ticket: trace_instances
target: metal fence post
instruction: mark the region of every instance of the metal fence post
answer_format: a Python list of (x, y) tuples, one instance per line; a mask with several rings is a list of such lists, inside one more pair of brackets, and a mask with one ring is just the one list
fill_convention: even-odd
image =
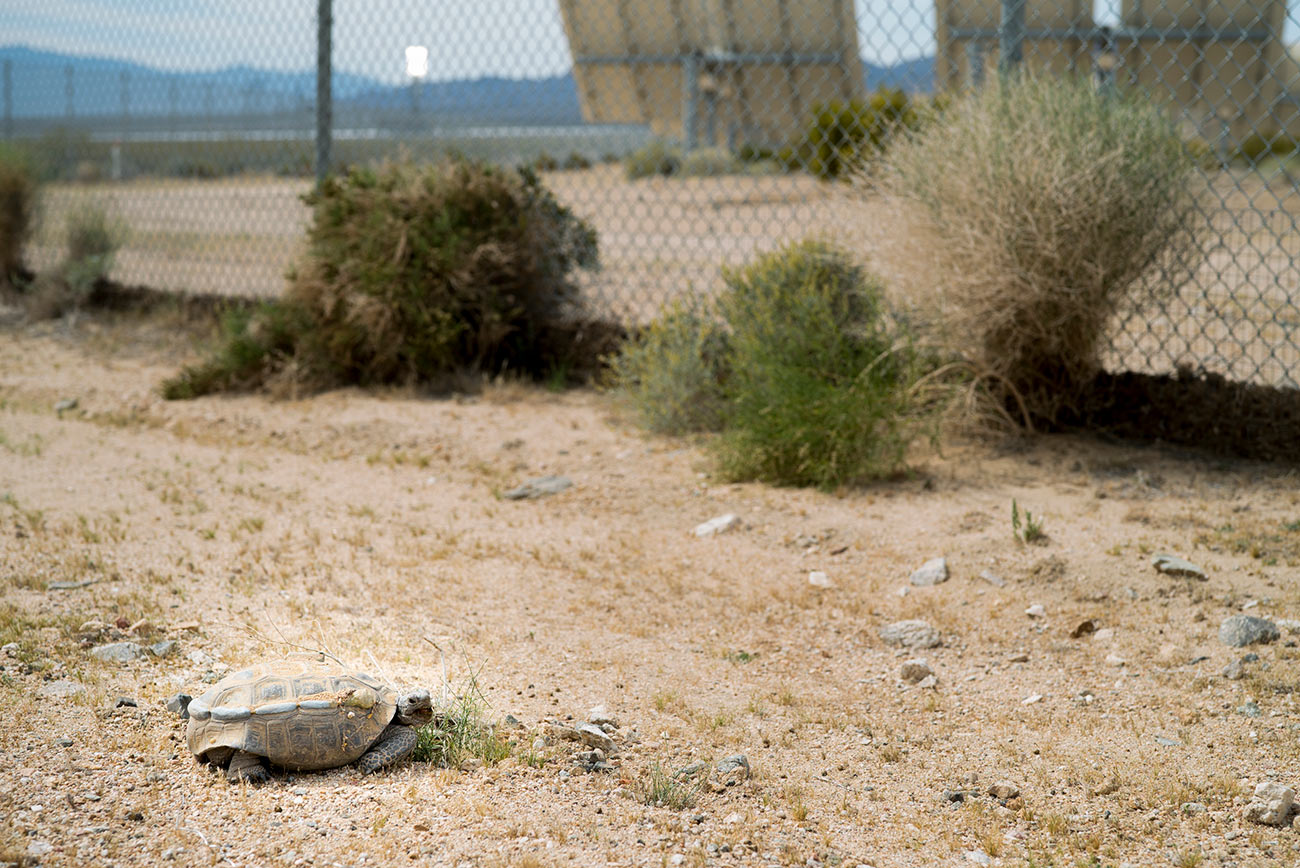
[(686, 152), (694, 150), (697, 143), (697, 112), (700, 94), (699, 81), (699, 59), (694, 52), (689, 52), (682, 59), (683, 81), (683, 147)]
[(12, 60), (6, 58), (3, 63), (3, 112), (4, 138), (10, 141), (13, 137), (12, 84)]
[(1023, 45), (1025, 37), (1025, 10), (1026, 0), (1001, 0), (1001, 18), (998, 30), (999, 48), (999, 72), (1004, 74), (1016, 68), (1023, 60)]
[(315, 172), (318, 185), (324, 181), (330, 169), (332, 134), (331, 48), (332, 24), (332, 0), (318, 0), (318, 45), (316, 91), (316, 145)]

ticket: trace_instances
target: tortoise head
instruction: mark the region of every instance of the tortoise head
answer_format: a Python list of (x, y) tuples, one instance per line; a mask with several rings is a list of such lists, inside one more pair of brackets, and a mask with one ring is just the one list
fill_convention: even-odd
[(394, 722), (405, 725), (422, 726), (432, 721), (434, 715), (432, 702), (429, 692), (424, 689), (415, 689), (400, 694), (397, 699), (397, 707)]

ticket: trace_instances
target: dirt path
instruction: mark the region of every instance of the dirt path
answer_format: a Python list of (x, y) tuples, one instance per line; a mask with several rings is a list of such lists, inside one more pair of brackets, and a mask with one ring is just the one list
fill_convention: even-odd
[[(185, 355), (189, 342), (127, 319), (3, 333), (0, 345), (0, 644), (17, 643), (0, 658), (0, 859), (32, 854), (44, 865), (763, 865), (1080, 864), (1276, 865), (1300, 860), (1300, 833), (1245, 822), (1242, 809), (1259, 780), (1299, 784), (1296, 637), (1238, 650), (1218, 641), (1220, 621), (1242, 611), (1277, 619), (1299, 617), (1300, 507), (1294, 479), (1266, 466), (1224, 463), (1148, 448), (1055, 437), (1012, 448), (960, 444), (919, 456), (913, 479), (838, 495), (713, 482), (697, 444), (644, 436), (624, 422), (607, 396), (499, 385), (462, 399), (343, 391), (278, 404), (253, 396), (165, 404), (155, 388)], [(203, 692), (205, 675), (305, 646), (320, 647), (401, 683), (440, 684), (437, 643), (454, 685), (475, 674), (497, 721), (517, 717), (512, 757), (493, 767), (446, 770), (415, 763), (367, 780), (351, 769), (296, 775), (257, 789), (231, 787), (187, 754), (182, 722), (162, 707), (169, 694)], [(645, 806), (639, 796), (655, 768), (671, 771), (744, 753), (754, 778), (698, 793), (694, 807)], [(548, 719), (580, 721), (599, 703), (619, 719), (614, 771), (583, 774), (564, 740), (532, 748)], [(97, 661), (87, 647), (118, 639), (177, 642), (171, 654), (120, 664)], [(941, 631), (941, 647), (905, 652), (882, 642), (881, 627), (918, 617)], [(505, 501), (500, 492), (548, 473), (569, 476), (572, 488), (544, 500)], [(1012, 499), (1045, 518), (1046, 544), (1018, 544), (1008, 523)], [(1209, 571), (1205, 583), (1159, 575), (1149, 561), (1160, 550), (1186, 556)], [(910, 571), (944, 555), (952, 579), (934, 587), (909, 586)], [(938, 679), (933, 689), (903, 682), (899, 665), (922, 655)], [(693, 536), (694, 525), (732, 511), (744, 526), (713, 539)], [(85, 691), (62, 700), (37, 694), (65, 681)], [(999, 801), (986, 790), (1005, 779), (1021, 793)], [(1250, 651), (1239, 681), (1220, 673)], [(812, 570), (826, 572), (831, 588), (809, 585)], [(1087, 618), (1102, 632), (1071, 636)]]

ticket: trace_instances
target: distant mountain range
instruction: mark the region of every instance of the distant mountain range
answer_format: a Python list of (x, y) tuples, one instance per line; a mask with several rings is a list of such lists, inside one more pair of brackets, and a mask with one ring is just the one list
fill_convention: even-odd
[[(109, 58), (70, 55), (13, 45), (0, 47), (0, 61), (11, 61), (13, 118), (55, 120), (71, 115), (82, 120), (122, 116), (124, 107), (131, 120), (204, 117), (215, 119), (254, 115), (268, 116), (284, 124), (299, 123), (313, 111), (315, 88), (315, 71), (285, 72), (237, 66), (202, 72), (174, 72)], [(336, 119), (340, 124), (365, 118), (376, 121), (420, 112), (450, 122), (553, 125), (581, 123), (577, 90), (571, 75), (526, 79), (491, 77), (395, 86), (361, 75), (335, 70), (333, 81)], [(923, 58), (885, 67), (863, 62), (866, 88), (899, 87), (910, 92), (928, 92), (933, 88), (933, 58)]]

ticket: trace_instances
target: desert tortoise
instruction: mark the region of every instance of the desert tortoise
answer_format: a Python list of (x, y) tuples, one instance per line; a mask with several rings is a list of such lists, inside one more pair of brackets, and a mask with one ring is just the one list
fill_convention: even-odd
[(418, 742), (415, 727), (433, 720), (433, 707), (428, 691), (415, 690), (400, 694), (374, 678), (315, 655), (300, 655), (261, 664), (227, 676), (189, 704), (188, 745), (198, 760), (227, 767), (227, 780), (261, 782), (269, 779), (266, 763), (293, 770), (316, 770), (356, 763), (363, 773), (372, 772), (407, 757)]

